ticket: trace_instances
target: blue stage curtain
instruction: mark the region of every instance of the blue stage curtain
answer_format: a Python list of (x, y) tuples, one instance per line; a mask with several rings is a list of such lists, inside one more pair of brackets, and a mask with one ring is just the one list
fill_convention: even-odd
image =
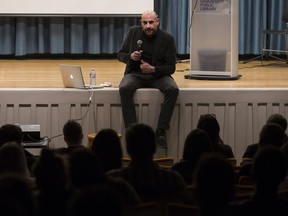
[[(113, 54), (117, 52), (130, 26), (139, 24), (139, 17), (0, 17), (0, 55), (7, 55), (22, 56), (42, 54)], [(260, 54), (262, 49), (262, 42), (263, 38), (262, 31), (265, 29), (282, 29), (286, 28), (286, 24), (281, 20), (285, 4), (285, 0), (239, 0), (239, 54)], [(178, 54), (189, 54), (190, 50), (189, 38), (190, 24), (190, 0), (155, 0), (157, 4), (155, 8), (160, 18), (160, 27), (169, 32), (174, 36), (176, 41)], [(281, 49), (284, 45), (284, 39), (280, 37), (271, 36), (270, 43), (274, 48)]]
[(238, 32), (239, 54), (259, 54), (262, 48), (262, 44), (263, 38), (262, 32), (266, 27), (266, 11), (267, 6), (266, 4), (266, 0), (239, 0), (239, 25)]
[[(285, 0), (239, 0), (239, 38), (238, 36), (239, 44), (239, 54), (261, 54), (263, 45), (263, 36), (262, 32), (266, 29), (273, 30), (282, 30), (286, 28), (286, 24), (282, 20), (282, 16), (284, 11), (285, 5)], [(269, 44), (274, 49), (284, 49), (284, 37), (274, 36), (276, 35), (271, 35)]]
[[(268, 22), (267, 28), (272, 30), (276, 29), (277, 30), (283, 30), (287, 28), (287, 23), (282, 21), (282, 17), (284, 12), (285, 6), (285, 0), (280, 0), (278, 1), (272, 1), (268, 2), (272, 5), (267, 7), (270, 8), (269, 14), (270, 12), (269, 19), (270, 19)], [(273, 47), (273, 49), (281, 50), (285, 49), (285, 43), (284, 45), (285, 39), (283, 36), (281, 37), (275, 35), (271, 35), (269, 45), (271, 47)]]

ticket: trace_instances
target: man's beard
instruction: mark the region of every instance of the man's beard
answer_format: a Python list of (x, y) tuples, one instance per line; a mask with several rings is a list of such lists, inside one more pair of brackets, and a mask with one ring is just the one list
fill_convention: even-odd
[(143, 31), (145, 32), (147, 36), (152, 37), (156, 34), (157, 28), (154, 29), (148, 28)]

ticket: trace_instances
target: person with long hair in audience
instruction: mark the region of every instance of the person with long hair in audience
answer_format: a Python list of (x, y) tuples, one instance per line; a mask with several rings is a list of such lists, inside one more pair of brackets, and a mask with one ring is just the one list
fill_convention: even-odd
[(34, 178), (32, 178), (30, 171), (27, 165), (27, 162), (23, 148), (17, 143), (15, 142), (8, 142), (6, 143), (0, 147), (0, 175), (3, 174), (8, 173), (12, 173), (16, 175), (20, 176), (27, 181), (27, 184), (29, 184), (31, 190), (35, 190), (36, 186)]
[(200, 129), (193, 129), (187, 136), (185, 140), (182, 159), (171, 167), (171, 169), (180, 173), (184, 179), (187, 185), (193, 185), (193, 174), (197, 165), (198, 162), (202, 155), (208, 153), (213, 152), (213, 150), (211, 142), (207, 134), (204, 130)]
[(227, 158), (234, 158), (234, 154), (232, 148), (227, 144), (225, 144), (221, 138), (220, 133), (220, 126), (215, 115), (213, 114), (204, 114), (202, 115), (201, 115), (198, 121), (197, 128), (206, 131), (211, 141), (213, 150), (214, 152), (218, 152), (222, 154)]
[(25, 156), (29, 170), (30, 170), (33, 164), (36, 160), (39, 157), (33, 154), (22, 146), (23, 134), (22, 130), (18, 125), (10, 124), (5, 124), (1, 126), (0, 131), (0, 146), (1, 146), (8, 142), (14, 142), (18, 144), (21, 148), (23, 148)]
[(43, 148), (38, 159), (34, 164), (32, 168), (32, 173), (36, 180), (38, 190), (35, 192), (36, 206), (37, 214), (42, 216), (57, 215), (65, 215), (70, 197), (74, 195), (73, 191), (69, 188), (69, 178), (66, 165), (63, 157), (59, 155), (55, 154), (54, 150), (47, 148)]

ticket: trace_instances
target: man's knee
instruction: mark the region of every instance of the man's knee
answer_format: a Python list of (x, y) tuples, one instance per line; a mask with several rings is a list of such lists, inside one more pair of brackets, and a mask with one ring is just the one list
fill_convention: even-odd
[(130, 91), (131, 91), (129, 87), (127, 86), (119, 86), (119, 89), (120, 95), (125, 94)]
[(127, 86), (119, 86), (119, 92), (121, 97), (127, 97), (125, 98), (129, 97), (133, 97), (133, 96), (136, 90), (132, 87), (130, 86), (125, 85)]
[(174, 88), (176, 87), (171, 88), (174, 90), (172, 90), (174, 94), (178, 96), (179, 94), (179, 88), (178, 87)]
[(165, 94), (163, 95), (169, 95), (175, 97), (177, 97), (179, 94), (179, 88), (177, 87), (171, 86), (167, 88), (166, 88), (163, 93)]

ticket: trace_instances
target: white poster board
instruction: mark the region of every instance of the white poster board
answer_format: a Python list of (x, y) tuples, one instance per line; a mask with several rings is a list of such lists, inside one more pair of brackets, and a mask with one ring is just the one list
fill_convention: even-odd
[(140, 15), (144, 11), (149, 9), (153, 10), (154, 6), (154, 0), (1, 0), (0, 15), (4, 16), (19, 15), (29, 15), (33, 16), (40, 15), (81, 15), (85, 16), (94, 15)]
[(190, 64), (191, 69), (188, 78), (193, 77), (205, 78), (234, 79), (238, 78), (238, 4), (238, 0), (191, 0), (191, 15), (190, 50)]

